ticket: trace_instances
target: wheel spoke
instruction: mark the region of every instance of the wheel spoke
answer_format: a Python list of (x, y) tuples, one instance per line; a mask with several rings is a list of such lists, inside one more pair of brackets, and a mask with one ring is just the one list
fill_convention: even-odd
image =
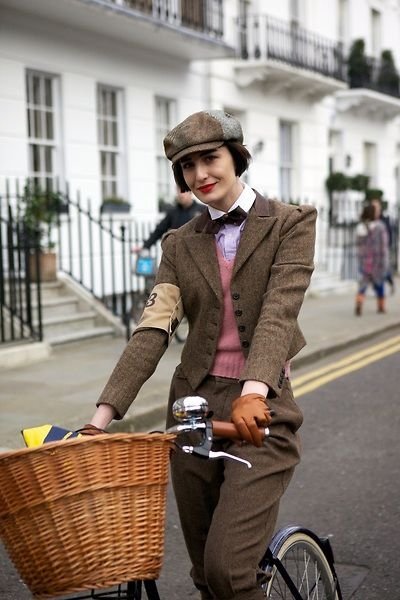
[[(282, 548), (277, 553), (277, 557), (301, 596), (302, 600), (340, 600), (329, 563), (323, 551), (316, 541), (305, 533), (300, 532), (295, 534), (291, 533), (282, 543)], [(282, 575), (274, 564), (267, 583), (263, 587), (265, 597), (271, 600), (293, 600), (293, 596), (288, 587)]]

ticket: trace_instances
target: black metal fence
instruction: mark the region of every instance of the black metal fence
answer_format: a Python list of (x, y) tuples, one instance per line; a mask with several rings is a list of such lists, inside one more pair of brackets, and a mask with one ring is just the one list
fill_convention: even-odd
[(288, 22), (270, 17), (266, 15), (250, 15), (238, 20), (239, 34), (239, 47), (240, 57), (244, 59), (272, 59), (276, 60), (344, 81), (346, 79), (345, 64), (341, 45), (305, 29), (294, 22)]
[[(357, 250), (357, 222), (346, 222), (338, 224), (330, 224), (325, 222), (322, 214), (318, 227), (318, 234), (320, 239), (318, 245), (318, 262), (326, 271), (337, 275), (343, 280), (357, 280), (359, 276)], [(399, 220), (397, 218), (390, 221), (390, 262), (392, 274), (398, 273), (399, 267), (398, 257), (399, 253)]]
[(349, 84), (351, 88), (365, 88), (398, 98), (400, 97), (400, 89), (398, 77), (385, 77), (384, 68), (382, 61), (373, 57), (365, 57), (365, 68), (361, 71), (353, 73), (349, 72)]
[(165, 23), (178, 27), (182, 26), (194, 30), (198, 31), (216, 38), (223, 38), (223, 0), (181, 0), (178, 2), (175, 0), (108, 0), (113, 4), (138, 11), (153, 18), (161, 23)]
[[(141, 245), (155, 226), (155, 222), (141, 222), (127, 218), (121, 219), (117, 216), (100, 214), (92, 207), (90, 201), (82, 202), (78, 193), (73, 200), (67, 188), (62, 195), (62, 210), (57, 211), (55, 226), (52, 230), (50, 240), (57, 254), (59, 270), (66, 273), (122, 320), (126, 328), (127, 338), (130, 334), (130, 317), (137, 292), (144, 292), (146, 284), (145, 278), (135, 275), (135, 263), (137, 256), (131, 249)], [(8, 191), (0, 200), (0, 243), (1, 247), (0, 268), (0, 316), (1, 342), (12, 341), (19, 339), (42, 339), (41, 293), (38, 243), (32, 244), (32, 236), (27, 236), (23, 229), (22, 216), (26, 199), (16, 186), (12, 194)], [(357, 279), (356, 223), (330, 224), (328, 212), (321, 209), (318, 221), (317, 262), (327, 271), (338, 275), (343, 279)], [(398, 219), (392, 219), (392, 264), (394, 271), (398, 271)], [(158, 264), (160, 257), (160, 245), (153, 246), (150, 253)], [(32, 259), (36, 267), (36, 280), (32, 286)], [(293, 203), (302, 204), (306, 200), (298, 199)]]
[[(63, 202), (58, 206), (52, 227), (44, 227), (46, 243), (56, 252), (58, 270), (66, 273), (122, 320), (126, 328), (126, 333), (129, 338), (130, 315), (136, 292), (145, 290), (145, 279), (135, 274), (136, 254), (132, 252), (132, 248), (140, 246), (155, 226), (155, 222), (142, 223), (123, 217), (98, 213), (91, 207), (90, 201), (82, 202), (79, 192), (73, 200), (67, 187), (64, 191), (52, 190), (52, 194), (59, 193)], [(39, 256), (39, 244), (34, 248), (32, 244), (32, 235), (21, 235), (27, 199), (25, 186), (6, 184), (6, 191), (1, 200), (9, 215), (7, 219), (2, 215), (2, 251), (0, 299), (4, 323), (9, 312), (18, 317), (20, 323), (28, 326), (32, 337), (41, 340), (40, 266), (36, 268), (37, 282), (35, 302), (29, 297), (33, 272), (31, 255)], [(155, 245), (150, 252), (158, 264), (160, 256), (160, 245)], [(12, 329), (7, 337), (15, 339), (15, 325), (10, 325)], [(39, 313), (40, 319), (32, 313), (34, 307)], [(36, 200), (31, 194), (27, 201)], [(19, 335), (26, 335), (26, 328)], [(40, 329), (35, 327), (39, 321)], [(5, 335), (0, 341), (6, 341)], [(41, 224), (37, 223), (38, 232)]]
[[(117, 216), (109, 215), (96, 215), (89, 201), (83, 203), (78, 193), (74, 200), (68, 192), (64, 195), (66, 208), (65, 214), (60, 214), (57, 223), (57, 248), (59, 269), (66, 273), (104, 304), (115, 315), (120, 317), (127, 330), (127, 337), (129, 337), (129, 318), (135, 292), (144, 290), (145, 280), (135, 274), (135, 263), (137, 256), (131, 249), (141, 245), (153, 228), (155, 223), (142, 223), (126, 219), (122, 220)], [(158, 245), (150, 249), (158, 264), (160, 251)]]
[(32, 236), (27, 235), (26, 230), (18, 217), (15, 206), (11, 206), (7, 196), (0, 196), (0, 343), (24, 341), (42, 341), (42, 325), (41, 292), (39, 258), (39, 249), (37, 243), (32, 242)]

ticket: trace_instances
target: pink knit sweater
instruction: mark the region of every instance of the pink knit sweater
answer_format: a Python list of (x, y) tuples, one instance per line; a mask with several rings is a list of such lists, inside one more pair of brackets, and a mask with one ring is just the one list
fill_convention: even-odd
[(242, 350), (236, 322), (233, 310), (230, 287), (234, 262), (234, 260), (226, 260), (218, 248), (217, 253), (224, 300), (223, 321), (218, 341), (216, 354), (214, 360), (210, 373), (212, 375), (238, 379), (244, 366), (245, 360)]

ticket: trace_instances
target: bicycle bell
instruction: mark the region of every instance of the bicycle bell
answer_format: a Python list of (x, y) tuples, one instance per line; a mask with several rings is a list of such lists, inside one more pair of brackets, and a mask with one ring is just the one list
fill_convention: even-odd
[(208, 413), (208, 403), (206, 399), (200, 396), (187, 396), (176, 400), (173, 405), (172, 410), (174, 418), (181, 423), (204, 421)]

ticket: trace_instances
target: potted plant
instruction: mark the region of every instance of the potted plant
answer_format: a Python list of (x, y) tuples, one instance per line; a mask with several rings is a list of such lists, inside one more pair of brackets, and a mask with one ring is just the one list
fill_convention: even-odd
[(362, 191), (365, 192), (368, 187), (369, 180), (369, 176), (362, 174), (357, 174), (350, 178), (350, 185), (351, 189), (358, 191)]
[[(54, 240), (52, 235), (53, 229), (57, 222), (58, 216), (64, 204), (61, 192), (48, 190), (44, 190), (35, 182), (30, 181), (26, 183), (22, 197), (22, 219), (29, 246), (32, 251), (39, 249), (39, 266), (41, 281), (51, 281), (56, 279), (56, 254), (54, 250), (55, 245)], [(36, 255), (32, 253), (30, 257), (30, 271), (31, 279), (37, 278), (36, 265)]]
[(102, 203), (100, 209), (101, 214), (106, 213), (130, 213), (130, 205), (127, 201), (119, 197), (111, 196), (104, 198)]
[(380, 91), (395, 96), (399, 96), (399, 75), (395, 65), (394, 59), (391, 50), (383, 50), (381, 54), (381, 60), (377, 80)]
[(350, 83), (350, 87), (355, 88), (368, 87), (371, 81), (372, 66), (369, 59), (365, 54), (365, 43), (363, 39), (356, 39), (351, 46), (347, 62), (348, 70), (348, 75)]
[(350, 181), (348, 176), (341, 172), (331, 172), (325, 182), (327, 190), (331, 193), (335, 191), (344, 191), (350, 188)]
[(382, 200), (383, 196), (383, 190), (376, 188), (369, 188), (365, 190), (365, 202), (369, 202), (374, 199), (378, 199)]

